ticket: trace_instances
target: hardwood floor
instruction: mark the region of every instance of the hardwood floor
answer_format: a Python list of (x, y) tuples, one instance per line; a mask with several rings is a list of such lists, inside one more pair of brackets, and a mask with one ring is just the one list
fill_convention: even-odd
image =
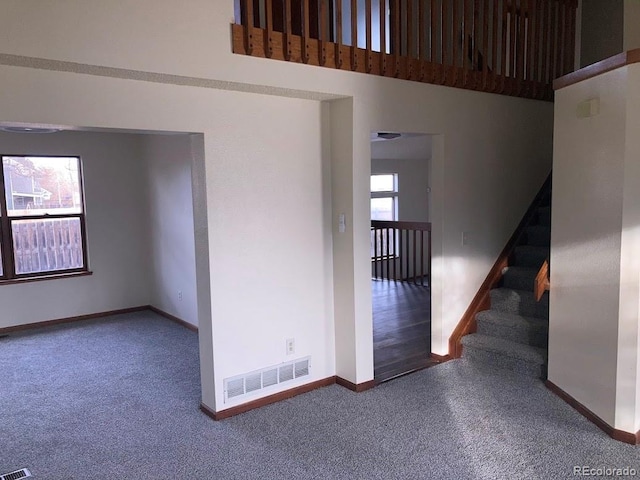
[(382, 382), (403, 374), (433, 365), (438, 363), (430, 358), (431, 338), (430, 288), (408, 283), (383, 280), (372, 280), (374, 352), (374, 377), (377, 382)]

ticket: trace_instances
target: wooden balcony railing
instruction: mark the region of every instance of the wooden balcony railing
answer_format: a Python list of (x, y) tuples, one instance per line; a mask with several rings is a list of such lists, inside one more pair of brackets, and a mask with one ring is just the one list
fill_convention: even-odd
[(235, 53), (263, 57), (462, 88), (529, 98), (552, 100), (552, 80), (573, 71), (577, 0), (236, 0), (236, 23), (232, 25), (233, 49)]
[(431, 224), (423, 222), (379, 221), (371, 220), (371, 243), (372, 277), (379, 279), (405, 281), (424, 286), (430, 286), (431, 244)]

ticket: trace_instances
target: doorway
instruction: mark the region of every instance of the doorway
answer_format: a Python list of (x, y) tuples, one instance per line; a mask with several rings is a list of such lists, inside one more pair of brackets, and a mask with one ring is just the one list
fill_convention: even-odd
[(374, 360), (374, 378), (379, 383), (435, 364), (431, 357), (431, 225), (429, 221), (429, 165), (431, 153), (431, 136), (423, 134), (387, 132), (372, 132), (371, 137), (371, 259)]

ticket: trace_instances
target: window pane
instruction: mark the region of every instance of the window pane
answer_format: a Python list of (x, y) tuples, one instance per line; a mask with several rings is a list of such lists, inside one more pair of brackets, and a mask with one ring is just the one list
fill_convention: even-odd
[(386, 220), (393, 221), (395, 218), (395, 212), (394, 197), (382, 197), (378, 198), (371, 198), (371, 220)]
[(53, 214), (73, 214), (82, 213), (82, 203), (79, 176), (79, 159), (75, 157), (2, 157), (8, 216), (23, 216)]
[(371, 175), (371, 192), (376, 192), (395, 191), (395, 174), (386, 174), (382, 175)]
[(73, 218), (60, 219), (14, 220), (11, 223), (13, 240), (16, 274), (38, 273), (81, 268), (83, 267), (83, 251), (80, 218)]

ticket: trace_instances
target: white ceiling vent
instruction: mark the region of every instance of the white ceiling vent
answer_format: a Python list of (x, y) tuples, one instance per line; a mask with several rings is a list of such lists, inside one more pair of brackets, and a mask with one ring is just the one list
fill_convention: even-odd
[(236, 376), (224, 379), (224, 399), (225, 403), (230, 399), (236, 398), (256, 391), (261, 390), (302, 377), (310, 375), (310, 357), (295, 360)]

